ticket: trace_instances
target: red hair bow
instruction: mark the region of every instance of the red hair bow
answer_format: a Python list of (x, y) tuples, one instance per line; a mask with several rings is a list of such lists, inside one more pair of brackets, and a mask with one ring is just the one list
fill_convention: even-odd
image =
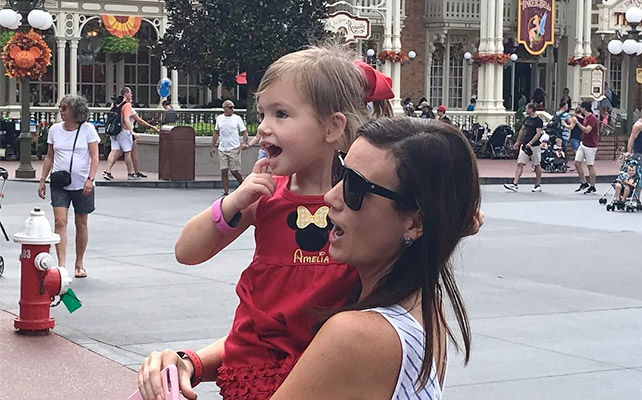
[(361, 60), (354, 60), (355, 65), (359, 67), (365, 75), (367, 82), (367, 89), (365, 98), (366, 102), (390, 99), (394, 98), (394, 94), (392, 90), (392, 79)]

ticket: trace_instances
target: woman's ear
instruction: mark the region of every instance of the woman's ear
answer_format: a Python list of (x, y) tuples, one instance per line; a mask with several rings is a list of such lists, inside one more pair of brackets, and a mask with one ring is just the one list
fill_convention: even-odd
[(414, 211), (409, 216), (408, 223), (405, 236), (408, 237), (414, 241), (417, 241), (423, 234), (423, 217), (419, 211)]
[(345, 129), (347, 124), (347, 118), (342, 112), (336, 112), (331, 115), (327, 124), (327, 129), (325, 141), (329, 143), (335, 143), (340, 142), (344, 134)]

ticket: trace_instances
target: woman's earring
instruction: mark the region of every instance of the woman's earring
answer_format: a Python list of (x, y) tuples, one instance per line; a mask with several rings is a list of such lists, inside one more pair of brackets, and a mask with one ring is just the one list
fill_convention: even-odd
[(402, 239), (402, 245), (407, 248), (411, 247), (414, 242), (410, 237), (404, 236)]

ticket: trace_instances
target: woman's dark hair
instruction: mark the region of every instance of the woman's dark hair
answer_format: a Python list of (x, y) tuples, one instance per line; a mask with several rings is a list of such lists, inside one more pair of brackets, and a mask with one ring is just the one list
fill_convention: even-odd
[(427, 98), (423, 97), (422, 97), (417, 104), (416, 109), (416, 110), (420, 110), (420, 109), (419, 105), (425, 101), (427, 102)]
[(537, 103), (538, 104), (544, 104), (545, 100), (545, 94), (544, 90), (540, 87), (539, 87), (534, 90), (532, 98), (533, 102)]
[[(453, 275), (451, 257), (461, 238), (465, 236), (471, 227), (480, 204), (480, 187), (475, 156), (466, 138), (451, 125), (440, 121), (403, 117), (375, 119), (367, 123), (358, 131), (358, 135), (376, 147), (389, 150), (396, 160), (396, 169), (400, 184), (397, 190), (404, 198), (414, 199), (423, 220), (423, 235), (408, 248), (403, 250), (388, 274), (379, 281), (372, 292), (349, 309), (359, 310), (377, 307), (386, 307), (400, 302), (419, 290), (422, 295), (422, 311), (425, 334), (425, 354), (419, 380), (422, 388), (429, 381), (433, 360), (433, 345), (442, 335), (434, 336), (435, 326), (444, 326), (448, 335), (459, 349), (453, 333), (448, 325), (442, 311), (442, 286), (448, 296), (462, 334), (465, 353), (465, 363), (469, 361), (471, 336), (467, 314)], [(409, 211), (409, 207), (395, 203), (398, 211)]]

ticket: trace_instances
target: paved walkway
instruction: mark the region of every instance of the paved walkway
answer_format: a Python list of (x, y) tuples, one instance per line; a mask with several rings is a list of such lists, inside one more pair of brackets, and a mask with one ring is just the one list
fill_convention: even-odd
[[(102, 179), (102, 171), (106, 169), (107, 161), (100, 160), (96, 182), (97, 186), (155, 187), (160, 188), (221, 188), (220, 176), (196, 176), (195, 181), (191, 182), (180, 181), (172, 182), (158, 179), (158, 173), (143, 171), (149, 177), (136, 181), (126, 181), (127, 173), (124, 161), (116, 162), (111, 174), (117, 179), (113, 181), (106, 181)], [(512, 180), (515, 172), (516, 160), (495, 160), (483, 159), (478, 161), (481, 180), (483, 184), (493, 184), (502, 183)], [(611, 182), (618, 173), (619, 165), (614, 161), (596, 161), (595, 167), (598, 178), (598, 182), (603, 183)], [(543, 173), (542, 180), (543, 184), (558, 183), (578, 183), (577, 173), (573, 170), (573, 162), (568, 162), (569, 170), (565, 173)], [(10, 179), (15, 180), (15, 169), (19, 166), (19, 161), (1, 161), (0, 165), (9, 171)], [(535, 174), (528, 165), (524, 170), (520, 183), (527, 184), (534, 184)], [(32, 165), (36, 171), (36, 177), (33, 181), (39, 180), (42, 167), (42, 161), (33, 161)], [(231, 186), (235, 185), (234, 179), (231, 179)]]

